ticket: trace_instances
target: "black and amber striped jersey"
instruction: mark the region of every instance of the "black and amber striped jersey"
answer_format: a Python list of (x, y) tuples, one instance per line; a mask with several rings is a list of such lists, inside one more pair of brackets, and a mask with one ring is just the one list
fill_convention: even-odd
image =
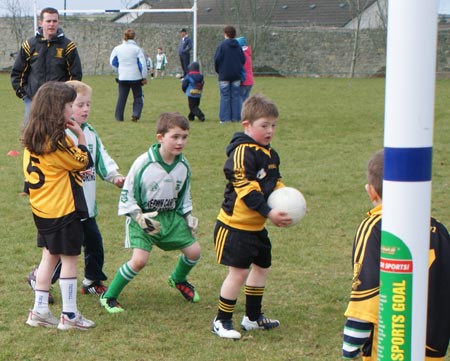
[[(380, 268), (382, 205), (378, 205), (370, 211), (367, 218), (360, 224), (354, 239), (352, 256), (353, 266), (353, 274), (351, 298), (344, 316), (357, 319), (374, 324), (372, 336), (363, 348), (364, 356), (363, 361), (375, 361), (377, 357), (378, 321), (379, 303)], [(428, 295), (428, 308), (426, 350), (426, 360), (444, 359), (448, 346), (450, 337), (450, 236), (445, 226), (431, 217), (430, 224), (429, 274)]]
[(43, 234), (54, 232), (70, 222), (76, 218), (88, 218), (88, 213), (82, 187), (82, 180), (79, 171), (92, 165), (92, 160), (86, 147), (82, 145), (76, 147), (67, 136), (67, 143), (73, 145), (68, 148), (60, 148), (53, 152), (41, 155), (32, 154), (27, 148), (24, 149), (23, 168), (25, 179), (25, 189), (29, 194), (29, 198), (36, 226), (39, 232)]
[(276, 189), (284, 186), (282, 182), (279, 169), (280, 161), (277, 152), (269, 146), (263, 146), (257, 143), (250, 137), (242, 132), (236, 132), (226, 150), (228, 158), (224, 167), (224, 173), (227, 180), (222, 206), (218, 216), (218, 220), (231, 227), (238, 229), (250, 231), (259, 231), (263, 229), (267, 216), (270, 211), (267, 201), (270, 194)]
[(382, 206), (380, 205), (371, 210), (368, 214), (368, 217), (361, 222), (358, 228), (353, 242), (352, 259), (353, 270), (352, 289), (349, 304), (345, 316), (359, 319), (368, 322), (377, 323), (378, 317), (380, 260)]

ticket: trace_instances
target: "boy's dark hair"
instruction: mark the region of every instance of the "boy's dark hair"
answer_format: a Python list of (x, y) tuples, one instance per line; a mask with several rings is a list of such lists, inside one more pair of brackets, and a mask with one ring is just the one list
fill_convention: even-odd
[(241, 119), (252, 123), (256, 120), (263, 117), (272, 118), (278, 118), (279, 114), (277, 107), (272, 100), (261, 94), (256, 94), (250, 96), (244, 103), (242, 109), (241, 115)]
[(228, 25), (226, 26), (225, 26), (223, 31), (224, 31), (228, 38), (233, 39), (236, 37), (236, 31), (235, 27), (231, 26), (232, 25)]
[(384, 169), (384, 149), (376, 152), (374, 154), (368, 162), (367, 165), (367, 180), (368, 184), (372, 185), (379, 196), (382, 198), (383, 173)]
[(40, 13), (40, 19), (42, 22), (44, 15), (44, 13), (55, 14), (57, 14), (59, 19), (59, 13), (57, 9), (51, 7), (47, 7), (43, 9), (42, 9)]
[(157, 122), (156, 131), (157, 134), (165, 135), (169, 130), (175, 127), (178, 127), (184, 130), (189, 130), (190, 125), (186, 117), (181, 114), (177, 112), (167, 112), (159, 115)]
[(33, 100), (30, 111), (29, 120), (23, 131), (22, 138), (22, 145), (30, 150), (29, 151), (38, 155), (47, 154), (55, 151), (61, 147), (68, 147), (65, 130), (66, 126), (65, 111), (66, 104), (74, 101), (77, 95), (76, 90), (63, 82), (49, 81), (41, 86), (33, 98)]
[(200, 69), (200, 66), (198, 62), (192, 62), (188, 67), (188, 71), (197, 71), (197, 73)]

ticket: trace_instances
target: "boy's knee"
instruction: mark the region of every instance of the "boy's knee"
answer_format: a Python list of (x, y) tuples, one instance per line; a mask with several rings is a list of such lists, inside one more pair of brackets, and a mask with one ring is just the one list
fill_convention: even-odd
[(138, 272), (143, 269), (146, 265), (147, 261), (147, 259), (137, 258), (132, 259), (132, 260), (130, 265), (132, 269), (136, 272)]

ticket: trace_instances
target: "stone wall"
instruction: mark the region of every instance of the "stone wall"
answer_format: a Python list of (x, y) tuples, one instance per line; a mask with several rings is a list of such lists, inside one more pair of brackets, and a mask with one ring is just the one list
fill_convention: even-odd
[[(342, 77), (349, 76), (352, 59), (354, 34), (352, 30), (321, 28), (272, 28), (257, 31), (257, 41), (254, 45), (253, 65), (256, 73), (274, 74), (293, 76)], [(77, 45), (83, 65), (84, 74), (112, 74), (113, 72), (109, 64), (109, 56), (113, 47), (121, 42), (125, 25), (114, 24), (110, 22), (67, 20), (63, 26), (65, 32)], [(179, 38), (179, 26), (148, 24), (138, 24), (132, 27), (136, 30), (138, 44), (154, 59), (157, 46), (164, 47), (168, 60), (168, 74), (173, 75), (181, 71), (176, 50)], [(383, 72), (385, 64), (385, 34), (379, 31), (365, 31), (361, 32), (361, 38), (355, 69), (355, 76), (376, 76)], [(198, 59), (205, 74), (214, 74), (213, 59), (216, 46), (223, 40), (222, 27), (211, 27), (203, 26), (198, 28)], [(20, 44), (14, 40), (13, 27), (7, 18), (0, 20), (0, 69), (8, 72), (14, 60), (11, 54), (16, 53)], [(449, 47), (450, 30), (443, 30), (439, 32), (438, 61), (438, 75), (445, 75), (450, 72)], [(32, 29), (32, 19), (28, 28)], [(31, 36), (31, 31), (24, 35)], [(249, 40), (254, 37), (248, 36)]]

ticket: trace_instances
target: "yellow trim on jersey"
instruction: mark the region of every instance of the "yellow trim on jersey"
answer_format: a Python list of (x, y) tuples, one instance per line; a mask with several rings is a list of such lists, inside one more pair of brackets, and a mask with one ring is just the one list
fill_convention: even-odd
[(217, 236), (215, 240), (215, 244), (216, 258), (219, 264), (222, 258), (225, 240), (228, 234), (228, 229), (225, 228), (221, 226), (217, 233)]
[[(278, 164), (272, 161), (272, 154), (271, 150), (257, 144), (249, 143), (241, 143), (234, 149), (232, 169), (233, 175), (231, 180), (234, 193), (234, 199), (232, 195), (227, 201), (227, 209), (222, 207), (217, 218), (222, 223), (233, 228), (249, 231), (261, 231), (265, 226), (266, 218), (257, 211), (249, 208), (242, 199), (254, 191), (262, 193), (262, 185), (259, 183), (273, 180), (273, 178), (266, 178), (266, 173), (261, 175), (258, 179), (251, 179), (247, 178), (247, 171), (245, 166), (246, 154), (250, 163), (256, 162), (253, 157), (257, 156), (259, 159), (268, 169), (260, 169), (265, 172), (278, 168)], [(276, 185), (279, 185), (278, 180)]]

